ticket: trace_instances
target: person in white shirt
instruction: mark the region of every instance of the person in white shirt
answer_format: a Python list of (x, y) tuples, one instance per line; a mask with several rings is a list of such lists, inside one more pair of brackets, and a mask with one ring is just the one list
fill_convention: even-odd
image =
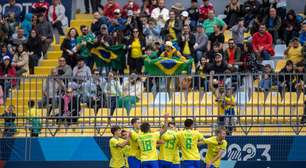
[(151, 14), (151, 17), (157, 21), (157, 25), (158, 25), (163, 28), (166, 22), (169, 18), (169, 11), (165, 6), (165, 0), (159, 0), (158, 5), (160, 7), (158, 7), (154, 9), (153, 10)]

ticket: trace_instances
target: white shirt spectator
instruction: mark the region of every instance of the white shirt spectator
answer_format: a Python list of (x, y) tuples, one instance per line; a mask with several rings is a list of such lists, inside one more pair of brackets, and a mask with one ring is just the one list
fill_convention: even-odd
[(65, 7), (61, 4), (60, 4), (56, 6), (55, 9), (56, 14), (57, 18), (56, 20), (53, 19), (54, 5), (52, 5), (49, 7), (48, 16), (49, 21), (53, 23), (57, 21), (61, 21), (63, 27), (69, 26), (68, 25), (68, 19), (65, 14)]
[(151, 14), (151, 17), (157, 21), (157, 25), (161, 26), (159, 27), (164, 27), (166, 22), (169, 18), (169, 10), (167, 8), (163, 8), (161, 9), (158, 7), (154, 9), (153, 10)]

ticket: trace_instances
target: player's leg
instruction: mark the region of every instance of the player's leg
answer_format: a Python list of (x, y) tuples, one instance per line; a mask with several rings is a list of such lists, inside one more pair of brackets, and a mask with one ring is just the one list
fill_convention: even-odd
[(135, 157), (128, 157), (128, 163), (130, 168), (141, 168), (141, 161), (139, 160)]
[(163, 160), (159, 160), (159, 168), (169, 168), (173, 165), (171, 164), (173, 163), (169, 162)]

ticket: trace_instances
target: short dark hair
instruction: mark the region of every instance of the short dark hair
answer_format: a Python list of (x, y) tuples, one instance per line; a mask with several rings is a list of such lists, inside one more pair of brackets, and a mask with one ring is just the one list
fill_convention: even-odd
[(215, 131), (216, 136), (217, 135), (223, 131), (226, 132), (227, 131), (226, 128), (221, 126), (222, 127), (218, 127)]
[(168, 122), (168, 127), (170, 127), (170, 125), (174, 125), (175, 126), (176, 125), (175, 122), (171, 121), (172, 122)]
[(28, 102), (28, 106), (29, 108), (33, 108), (35, 105), (35, 104), (34, 100), (29, 100)]
[(192, 126), (193, 124), (193, 120), (191, 119), (186, 119), (184, 122), (184, 126), (188, 128)]
[(140, 129), (143, 133), (145, 133), (149, 132), (150, 128), (150, 124), (147, 122), (145, 122), (141, 124)]
[(81, 25), (80, 28), (81, 32), (83, 30), (81, 29), (88, 27), (85, 25)]
[(131, 119), (131, 124), (133, 125), (140, 119), (136, 117)]
[(111, 129), (111, 133), (114, 135), (116, 131), (120, 130), (122, 128), (120, 126), (116, 125), (114, 126), (112, 126)]

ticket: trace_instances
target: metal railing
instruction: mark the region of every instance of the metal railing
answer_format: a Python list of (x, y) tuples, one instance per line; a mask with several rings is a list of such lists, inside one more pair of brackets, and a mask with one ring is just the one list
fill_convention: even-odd
[[(183, 127), (184, 119), (189, 118), (195, 119), (195, 126), (205, 132), (210, 132), (219, 125), (224, 125), (229, 128), (233, 134), (252, 134), (252, 130), (266, 130), (273, 132), (277, 131), (297, 135), (303, 132), (303, 119), (305, 107), (305, 88), (302, 82), (305, 78), (304, 74), (270, 74), (266, 76), (262, 74), (226, 74), (224, 75), (204, 75), (158, 76), (116, 76), (111, 79), (107, 76), (96, 76), (82, 78), (50, 76), (46, 77), (4, 78), (0, 79), (4, 95), (4, 103), (1, 107), (0, 120), (0, 130), (2, 134), (12, 131), (17, 136), (34, 136), (38, 134), (42, 136), (60, 136), (64, 135), (73, 136), (86, 136), (101, 135), (108, 132), (110, 125), (117, 124), (126, 127), (130, 127), (130, 120), (136, 116), (143, 121), (147, 121), (157, 128), (164, 122), (163, 116), (168, 113), (179, 128)], [(72, 94), (68, 93), (68, 88), (72, 88)], [(13, 113), (7, 113), (10, 109)], [(9, 122), (15, 123), (10, 126)]]

